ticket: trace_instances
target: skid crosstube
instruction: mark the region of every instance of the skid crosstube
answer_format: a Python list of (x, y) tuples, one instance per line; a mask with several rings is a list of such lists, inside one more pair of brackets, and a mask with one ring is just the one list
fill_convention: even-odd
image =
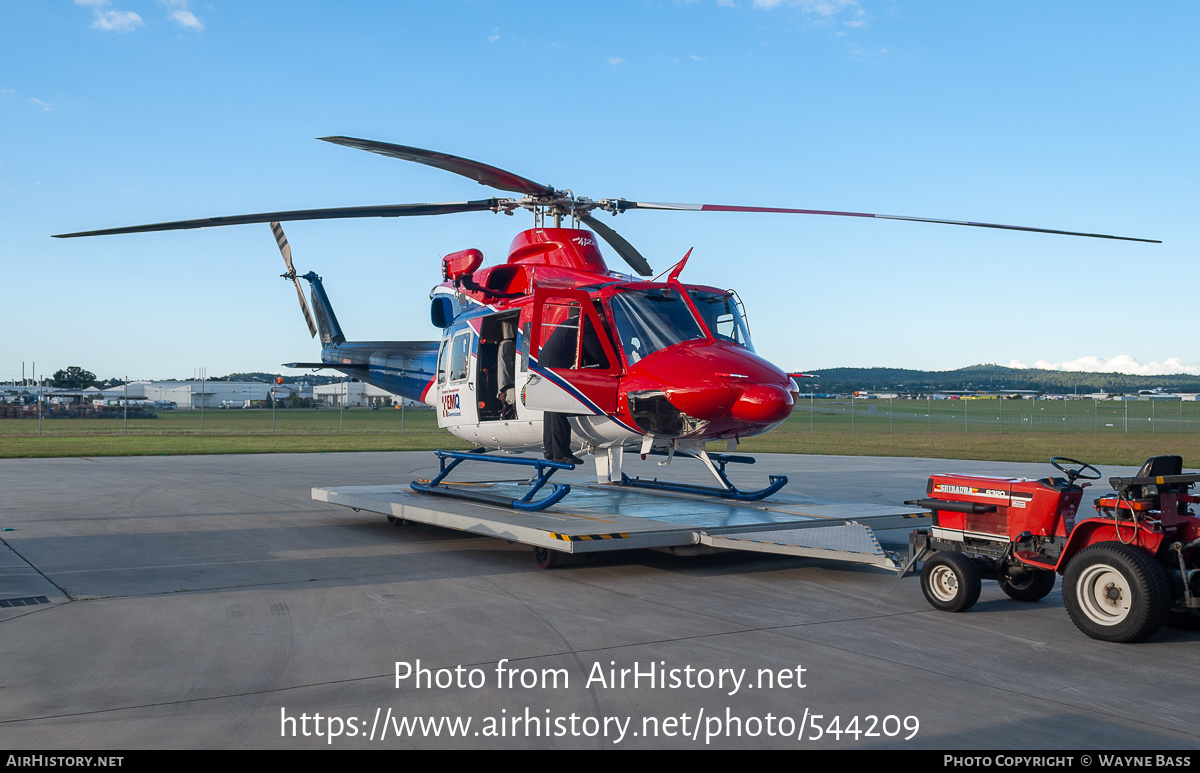
[(722, 487), (707, 486), (631, 477), (623, 472), (620, 484), (629, 487), (662, 490), (716, 497), (741, 501), (757, 501), (778, 493), (788, 482), (788, 477), (781, 475), (769, 475), (769, 485), (761, 489), (750, 491), (740, 490), (730, 481), (725, 472), (727, 463), (754, 464), (756, 460), (749, 456), (718, 454), (707, 454), (701, 455), (688, 450), (680, 449), (673, 454), (657, 450), (648, 451), (649, 455), (674, 456), (686, 456), (704, 462), (709, 469), (723, 483)]
[[(487, 456), (481, 448), (468, 452), (436, 450), (435, 454), (439, 459), (440, 473), (427, 483), (423, 481), (414, 481), (410, 483), (412, 489), (419, 492), (496, 504), (527, 512), (540, 511), (557, 503), (571, 491), (570, 484), (559, 485), (551, 483), (551, 492), (545, 497), (534, 499), (535, 495), (548, 483), (551, 476), (559, 470), (573, 470), (576, 465), (545, 460)], [(536, 469), (527, 494), (519, 499), (510, 499), (496, 496), (483, 491), (474, 491), (462, 485), (452, 487), (439, 485), (463, 461), (483, 462), (531, 467)]]

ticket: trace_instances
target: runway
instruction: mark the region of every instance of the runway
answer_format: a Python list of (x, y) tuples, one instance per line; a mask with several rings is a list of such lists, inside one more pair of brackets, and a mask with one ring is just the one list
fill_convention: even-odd
[[(1200, 746), (1200, 713), (1190, 687), (1200, 667), (1200, 634), (1164, 629), (1143, 645), (1112, 645), (1086, 638), (1068, 620), (1058, 588), (1040, 603), (1018, 604), (986, 580), (980, 602), (964, 615), (935, 612), (924, 600), (916, 577), (822, 560), (750, 554), (679, 557), (635, 550), (540, 571), (528, 547), (423, 525), (390, 526), (381, 516), (311, 501), (311, 487), (379, 484), (428, 476), (437, 468), (431, 453), (393, 453), (0, 460), (0, 599), (29, 599), (28, 605), (0, 607), (0, 747), (9, 749), (601, 748), (1048, 749), (1194, 749)], [(741, 475), (751, 486), (779, 472), (792, 478), (788, 490), (822, 498), (891, 505), (923, 495), (928, 475), (937, 471), (1045, 477), (1049, 465), (946, 460), (764, 455)], [(671, 465), (671, 475), (706, 483), (700, 466)], [(904, 532), (881, 534), (884, 543), (904, 544)], [(1101, 467), (1105, 480), (1130, 468)]]

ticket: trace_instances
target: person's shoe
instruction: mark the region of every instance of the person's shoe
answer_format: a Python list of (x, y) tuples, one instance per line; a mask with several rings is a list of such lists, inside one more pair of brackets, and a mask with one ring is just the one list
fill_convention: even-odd
[(565, 456), (556, 458), (553, 461), (560, 463), (567, 463), (576, 465), (583, 464), (583, 459), (571, 454)]

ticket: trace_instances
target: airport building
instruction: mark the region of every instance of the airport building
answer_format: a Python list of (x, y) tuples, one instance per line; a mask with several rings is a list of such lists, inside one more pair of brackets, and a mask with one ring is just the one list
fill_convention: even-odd
[(125, 385), (103, 390), (95, 389), (85, 390), (85, 397), (92, 392), (93, 398), (106, 401), (127, 399), (157, 402), (174, 402), (179, 409), (235, 407), (242, 407), (249, 403), (269, 401), (273, 389), (275, 400), (283, 400), (293, 395), (312, 398), (312, 388), (307, 385), (289, 384), (278, 385), (259, 382), (214, 381), (135, 381)]
[[(350, 381), (317, 386), (313, 388), (314, 397), (331, 406), (358, 407), (376, 406), (386, 408), (401, 404), (401, 397), (373, 385), (358, 381)], [(411, 400), (402, 400), (406, 406), (422, 405)]]

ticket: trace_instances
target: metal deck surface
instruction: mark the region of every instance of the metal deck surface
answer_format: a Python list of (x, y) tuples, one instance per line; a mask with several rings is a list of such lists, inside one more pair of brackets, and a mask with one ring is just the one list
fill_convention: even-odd
[[(418, 493), (404, 483), (375, 486), (321, 487), (312, 489), (312, 499), (411, 521), (426, 523), (568, 552), (583, 552), (706, 544), (729, 549), (749, 549), (802, 554), (786, 548), (811, 545), (833, 558), (845, 541), (832, 548), (829, 536), (817, 534), (853, 521), (876, 528), (916, 527), (927, 512), (909, 507), (831, 501), (782, 492), (762, 502), (742, 502), (603, 484), (572, 483), (571, 493), (557, 505), (540, 512), (524, 512), (476, 501)], [(465, 492), (514, 499), (523, 495), (526, 486), (518, 481), (457, 484)], [(868, 536), (857, 536), (848, 553), (863, 553), (863, 539), (871, 542), (870, 531), (858, 528)], [(741, 543), (725, 540), (718, 545), (710, 537), (729, 534)], [(752, 546), (756, 535), (771, 531), (772, 537)], [(874, 552), (882, 555), (876, 542)]]

